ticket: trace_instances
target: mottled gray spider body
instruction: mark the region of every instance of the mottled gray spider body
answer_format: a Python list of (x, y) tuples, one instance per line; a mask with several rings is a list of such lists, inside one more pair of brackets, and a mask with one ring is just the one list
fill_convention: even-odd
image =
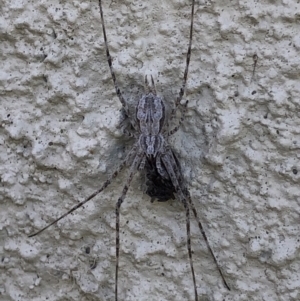
[[(30, 236), (31, 237), (40, 233), (72, 212), (78, 209), (105, 189), (125, 166), (129, 166), (129, 172), (121, 195), (116, 204), (116, 262), (115, 285), (115, 300), (118, 301), (118, 272), (119, 266), (120, 232), (119, 225), (120, 207), (124, 200), (133, 177), (138, 170), (145, 170), (147, 179), (146, 182), (147, 188), (146, 192), (153, 200), (164, 201), (175, 197), (184, 205), (186, 216), (187, 246), (194, 288), (195, 301), (198, 301), (198, 298), (195, 275), (193, 266), (190, 233), (190, 210), (192, 211), (207, 245), (225, 285), (229, 289), (215, 256), (209, 244), (205, 233), (183, 178), (179, 162), (167, 141), (169, 136), (176, 132), (183, 121), (187, 103), (180, 105), (184, 94), (187, 78), (191, 52), (194, 10), (195, 0), (192, 0), (191, 22), (189, 43), (186, 60), (186, 64), (182, 86), (168, 121), (166, 119), (165, 106), (162, 97), (158, 96), (155, 87), (153, 79), (151, 75), (151, 86), (145, 77), (145, 90), (136, 107), (136, 111), (134, 117), (129, 111), (127, 105), (117, 84), (115, 74), (112, 67), (112, 61), (108, 46), (104, 21), (101, 0), (99, 0), (100, 13), (107, 59), (117, 95), (122, 105), (122, 110), (125, 116), (125, 119), (129, 119), (133, 131), (127, 131), (125, 128), (123, 132), (135, 138), (135, 142), (124, 160), (115, 171), (104, 183), (98, 190), (47, 226)], [(180, 107), (181, 111), (181, 118), (176, 127), (168, 132), (169, 122), (175, 118), (176, 112)]]

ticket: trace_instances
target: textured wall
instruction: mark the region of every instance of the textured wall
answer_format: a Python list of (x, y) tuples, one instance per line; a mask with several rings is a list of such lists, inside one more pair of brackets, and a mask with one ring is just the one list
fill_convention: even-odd
[[(130, 145), (116, 128), (119, 118), (120, 104), (114, 90), (105, 54), (97, 1), (38, 1), (2, 0), (0, 6), (0, 95), (1, 99), (0, 122), (1, 193), (0, 206), (0, 300), (102, 300), (114, 300), (115, 248), (115, 230), (114, 208), (126, 178), (126, 172), (122, 173), (106, 191), (73, 214), (33, 239), (26, 236), (41, 228), (98, 188), (121, 160)], [(200, 300), (219, 301), (241, 301), (245, 300), (283, 301), (300, 299), (300, 221), (299, 120), (300, 4), (295, 1), (210, 1), (196, 0), (194, 41), (186, 97), (189, 101), (187, 117), (180, 131), (171, 141), (180, 159), (186, 180), (213, 249), (232, 289), (229, 293), (222, 282), (195, 222), (192, 226), (194, 262)], [(186, 247), (185, 213), (181, 204), (176, 201), (151, 204), (149, 197), (144, 194), (141, 177), (137, 176), (121, 209), (121, 248), (119, 282), (119, 300), (194, 300), (192, 280)], [(111, 1), (103, 0), (109, 43), (117, 77), (126, 96), (137, 95), (131, 85), (142, 86), (144, 74), (153, 74), (158, 88), (170, 104), (176, 98), (182, 80), (188, 41), (191, 0)], [(259, 56), (253, 77), (253, 55)]]

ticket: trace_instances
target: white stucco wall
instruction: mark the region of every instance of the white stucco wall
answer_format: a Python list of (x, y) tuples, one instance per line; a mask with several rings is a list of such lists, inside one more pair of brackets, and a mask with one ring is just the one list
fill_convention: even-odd
[[(120, 132), (116, 129), (121, 105), (116, 97), (105, 55), (98, 5), (97, 1), (40, 1), (2, 0), (0, 4), (0, 176), (0, 300), (49, 300), (114, 300), (115, 250), (115, 204), (127, 176), (125, 171), (101, 194), (75, 213), (33, 239), (28, 236), (56, 218), (99, 187), (124, 155), (128, 141), (120, 138)], [(194, 40), (186, 94), (189, 104), (186, 121), (171, 143), (179, 156), (190, 191), (214, 251), (232, 290), (226, 290), (194, 220), (192, 227), (192, 242), (199, 300), (220, 301), (279, 301), (300, 300), (300, 166), (299, 162), (300, 106), (300, 4), (295, 1), (197, 1), (195, 8)], [(151, 204), (149, 197), (144, 194), (140, 177), (136, 177), (121, 210), (121, 238), (119, 284), (119, 300), (194, 300), (192, 280), (186, 247), (185, 211), (177, 201)], [(189, 31), (191, 0), (111, 1), (103, 0), (108, 38), (117, 78), (126, 96), (134, 92), (131, 85), (142, 86), (144, 74), (152, 74), (157, 82), (157, 88), (170, 103), (178, 93), (184, 70)], [(256, 53), (258, 60), (255, 74), (252, 79), (253, 57)]]

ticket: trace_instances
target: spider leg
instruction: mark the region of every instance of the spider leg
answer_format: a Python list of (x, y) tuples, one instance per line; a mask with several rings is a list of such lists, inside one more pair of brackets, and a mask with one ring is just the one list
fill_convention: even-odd
[(143, 157), (139, 166), (139, 170), (143, 170), (145, 168), (146, 160), (146, 156), (143, 156)]
[(125, 129), (122, 130), (123, 134), (124, 134), (128, 137), (131, 138), (135, 137), (135, 138), (138, 136)]
[(154, 82), (153, 76), (151, 74), (151, 85), (152, 85), (151, 89), (153, 94), (156, 95), (157, 95), (157, 94)]
[[(184, 94), (187, 80), (191, 54), (192, 41), (193, 33), (194, 12), (195, 1), (196, 0), (192, 0), (191, 20), (190, 29), (189, 42), (188, 49), (186, 57), (186, 65), (185, 69), (184, 74), (182, 85), (180, 89), (178, 97), (177, 97), (175, 102), (175, 106), (172, 110), (171, 114), (170, 121), (175, 117), (178, 106), (179, 106)], [(184, 118), (184, 114), (182, 114), (182, 118)], [(184, 107), (188, 104), (186, 103), (187, 104), (183, 105)], [(180, 122), (179, 126), (181, 124)]]
[(131, 157), (133, 152), (136, 152), (136, 148), (134, 145), (131, 150), (126, 157), (126, 158), (119, 166), (114, 172), (104, 183), (101, 187), (89, 196), (83, 201), (77, 204), (64, 214), (46, 226), (40, 230), (28, 236), (28, 237), (32, 237), (37, 235), (39, 234), (54, 224), (68, 215), (81, 207), (86, 203), (92, 199), (105, 189), (118, 174), (124, 167), (127, 163), (128, 161)]
[[(180, 164), (177, 158), (172, 149), (168, 146), (167, 145), (166, 152), (166, 153), (169, 158), (169, 160), (173, 170), (178, 183), (179, 183), (179, 187), (184, 187), (183, 184), (183, 176), (182, 176)], [(180, 189), (183, 191), (185, 190)], [(164, 171), (167, 172), (167, 170)]]
[(229, 286), (226, 281), (221, 269), (215, 256), (210, 245), (203, 227), (197, 214), (196, 208), (195, 207), (190, 196), (189, 192), (186, 189), (184, 192), (188, 200), (190, 206), (193, 212), (195, 218), (197, 222), (201, 233), (206, 243), (208, 249), (211, 255), (212, 256), (217, 268), (225, 286), (229, 291), (231, 290)]
[(150, 86), (147, 78), (147, 74), (145, 77), (144, 84), (145, 82), (145, 86), (144, 88), (145, 94), (152, 93), (156, 96), (157, 94), (154, 82), (153, 76), (151, 74), (151, 88)]
[(172, 135), (178, 131), (185, 118), (185, 114), (187, 109), (188, 101), (186, 101), (186, 103), (182, 106), (183, 108), (181, 112), (181, 115), (178, 125), (176, 126), (171, 130), (167, 133), (167, 135), (168, 137)]
[(93, 193), (83, 201), (79, 203), (64, 214), (46, 226), (40, 230), (28, 236), (28, 237), (32, 237), (37, 235), (39, 234), (54, 224), (68, 215), (81, 207), (90, 200), (92, 199), (106, 188), (111, 182), (118, 174), (124, 167), (126, 163), (127, 162), (123, 161), (116, 171), (112, 174), (98, 190)]
[(177, 182), (179, 182), (180, 187), (184, 187), (182, 189), (183, 194), (185, 195), (185, 199), (187, 199), (194, 216), (198, 224), (201, 233), (206, 243), (208, 249), (215, 263), (221, 277), (225, 286), (229, 291), (231, 289), (230, 288), (226, 281), (221, 269), (209, 243), (208, 239), (199, 218), (195, 207), (188, 191), (184, 186), (183, 179), (181, 172), (180, 167), (177, 162), (178, 161), (171, 149), (167, 149), (166, 151), (167, 155), (170, 160), (170, 163), (173, 169), (175, 178), (176, 178)]
[(160, 176), (166, 179), (169, 177), (167, 172), (163, 166), (162, 167), (161, 154), (158, 154), (156, 158), (156, 167), (158, 172)]
[[(138, 125), (135, 121), (135, 120), (130, 117), (134, 117), (130, 115), (132, 115), (133, 114), (129, 114), (129, 110), (126, 110), (129, 108), (126, 108), (122, 107), (121, 112), (121, 117), (119, 122), (116, 127), (118, 129), (122, 130), (123, 134), (124, 134), (128, 137), (133, 137), (137, 138), (138, 137), (139, 129)], [(134, 129), (135, 131), (133, 132), (132, 130)]]
[(123, 188), (121, 197), (118, 200), (116, 204), (116, 210), (115, 208), (116, 218), (116, 256), (115, 277), (115, 301), (118, 301), (118, 280), (119, 260), (120, 238), (119, 227), (120, 229), (120, 221), (119, 223), (120, 217), (120, 208), (125, 198), (131, 182), (133, 177), (139, 166), (145, 157), (143, 152), (138, 152), (135, 157), (131, 166), (129, 174), (127, 178), (125, 186)]
[(148, 82), (147, 75), (145, 75), (144, 85), (145, 83), (144, 90), (145, 94), (148, 94), (150, 91), (149, 83)]
[(112, 66), (112, 59), (110, 55), (107, 39), (105, 26), (104, 21), (102, 5), (102, 1), (100, 0), (99, 0), (99, 4), (100, 10), (101, 21), (103, 32), (104, 41), (106, 50), (106, 53), (107, 59), (111, 74), (114, 84), (117, 95), (122, 105), (127, 112), (127, 106), (125, 101), (118, 86), (116, 81), (116, 77)]
[(173, 157), (170, 157), (168, 150), (166, 153), (161, 156), (163, 164), (164, 164), (167, 171), (169, 175), (175, 190), (180, 200), (184, 206), (186, 213), (186, 219), (187, 241), (187, 246), (189, 258), (193, 281), (194, 287), (195, 301), (198, 301), (198, 297), (197, 290), (196, 281), (193, 264), (192, 257), (191, 244), (190, 223), (190, 212), (187, 200), (180, 187), (180, 185), (177, 179), (176, 174), (173, 168), (173, 162), (171, 162), (172, 158)]

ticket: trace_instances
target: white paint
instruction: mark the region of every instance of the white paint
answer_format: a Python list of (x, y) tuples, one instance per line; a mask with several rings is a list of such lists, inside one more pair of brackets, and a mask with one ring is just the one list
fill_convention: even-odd
[[(0, 117), (1, 195), (0, 226), (0, 300), (114, 300), (115, 246), (114, 209), (126, 177), (124, 172), (104, 192), (81, 209), (38, 236), (29, 239), (27, 235), (43, 227), (99, 187), (124, 155), (119, 131), (116, 127), (121, 106), (115, 93), (105, 55), (98, 5), (97, 1), (5, 1), (1, 4), (0, 45), (1, 66), (0, 71), (1, 104)], [(222, 282), (195, 223), (192, 227), (194, 258), (199, 300), (222, 301), (241, 301), (246, 300), (281, 301), (300, 300), (300, 256), (299, 223), (300, 205), (299, 172), (294, 175), (293, 170), (299, 171), (299, 67), (300, 59), (299, 18), (300, 4), (295, 1), (237, 1), (196, 1), (194, 41), (186, 97), (190, 102), (185, 123), (172, 142), (179, 155), (187, 182), (210, 241), (232, 290), (228, 293)], [(193, 300), (193, 287), (186, 247), (184, 210), (179, 202), (154, 203), (142, 192), (141, 181), (137, 175), (121, 211), (121, 246), (119, 282), (119, 300)], [(153, 0), (149, 1), (103, 1), (108, 37), (117, 78), (126, 95), (130, 95), (130, 84), (142, 85), (144, 74), (152, 74), (158, 82), (157, 89), (170, 96), (166, 101), (174, 100), (181, 84), (188, 42), (190, 1)], [(254, 53), (259, 57), (254, 77), (251, 83)]]

